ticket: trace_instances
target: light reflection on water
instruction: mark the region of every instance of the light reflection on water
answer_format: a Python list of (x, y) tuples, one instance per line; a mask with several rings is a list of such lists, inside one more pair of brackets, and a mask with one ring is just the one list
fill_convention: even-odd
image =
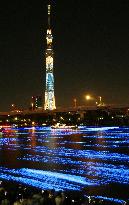
[(45, 128), (41, 127), (35, 128), (9, 129), (2, 134), (0, 140), (0, 179), (18, 182), (44, 189), (48, 189), (53, 188), (57, 190), (81, 190), (86, 186), (104, 186), (114, 183), (119, 184), (122, 190), (124, 185), (129, 185), (129, 153), (128, 149), (129, 145), (129, 128), (107, 127), (96, 128), (86, 127), (81, 127), (76, 130), (51, 129), (50, 127)]

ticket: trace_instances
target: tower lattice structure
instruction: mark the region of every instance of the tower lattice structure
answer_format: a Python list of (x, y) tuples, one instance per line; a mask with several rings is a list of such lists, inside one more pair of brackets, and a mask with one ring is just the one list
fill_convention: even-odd
[(54, 53), (53, 51), (53, 47), (52, 42), (53, 44), (53, 39), (51, 27), (50, 23), (51, 11), (51, 5), (48, 5), (48, 26), (46, 38), (47, 42), (47, 46), (45, 55), (46, 59), (46, 80), (45, 97), (45, 102), (44, 109), (47, 110), (52, 110), (56, 109), (55, 103), (54, 88), (54, 82), (53, 65), (53, 57)]

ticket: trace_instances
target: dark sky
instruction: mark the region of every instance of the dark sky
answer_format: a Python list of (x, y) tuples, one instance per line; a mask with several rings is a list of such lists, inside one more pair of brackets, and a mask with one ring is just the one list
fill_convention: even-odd
[[(52, 25), (54, 41), (54, 64), (55, 86), (56, 106), (72, 106), (73, 102), (73, 98), (76, 98), (79, 105), (86, 105), (85, 94), (90, 93), (94, 96), (101, 96), (106, 103), (115, 104), (125, 104), (129, 103), (129, 0), (57, 0), (53, 0), (52, 6), (53, 11), (52, 18)], [(25, 0), (19, 1), (15, 0), (11, 1), (1, 1), (0, 12), (0, 111), (4, 111), (9, 110), (11, 104), (13, 103), (20, 107), (28, 107), (32, 95), (44, 95), (45, 87), (45, 55), (46, 42), (45, 38), (47, 26), (47, 0), (41, 0), (35, 1)]]

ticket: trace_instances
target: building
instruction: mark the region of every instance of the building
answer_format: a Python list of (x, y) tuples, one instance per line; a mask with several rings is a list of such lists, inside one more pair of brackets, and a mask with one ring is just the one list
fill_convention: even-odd
[(42, 107), (42, 97), (40, 96), (32, 96), (31, 101), (31, 110), (41, 109)]
[(54, 82), (53, 65), (53, 56), (54, 52), (53, 51), (53, 47), (52, 42), (53, 44), (53, 38), (52, 33), (50, 19), (51, 21), (51, 5), (48, 5), (48, 26), (46, 38), (47, 42), (47, 46), (45, 55), (46, 59), (46, 81), (45, 96), (45, 100), (44, 109), (47, 110), (52, 110), (56, 109), (55, 103), (54, 86)]

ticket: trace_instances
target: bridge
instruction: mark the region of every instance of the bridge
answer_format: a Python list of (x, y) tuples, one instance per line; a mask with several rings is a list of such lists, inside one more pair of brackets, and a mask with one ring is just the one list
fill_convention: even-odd
[(32, 110), (27, 109), (29, 110), (14, 110), (6, 112), (0, 112), (0, 116), (5, 116), (22, 115), (26, 115), (41, 114), (45, 115), (50, 114), (48, 115), (53, 114), (51, 115), (58, 113), (70, 113), (68, 112), (75, 113), (80, 113), (85, 112), (90, 110), (93, 111), (101, 109), (102, 110), (110, 110), (108, 111), (115, 110), (127, 110), (125, 111), (129, 112), (129, 104), (125, 105), (120, 104), (118, 105), (113, 104), (109, 104), (106, 106), (82, 106), (72, 107), (68, 107), (64, 108), (60, 107), (54, 110), (45, 110), (41, 108), (40, 109)]

